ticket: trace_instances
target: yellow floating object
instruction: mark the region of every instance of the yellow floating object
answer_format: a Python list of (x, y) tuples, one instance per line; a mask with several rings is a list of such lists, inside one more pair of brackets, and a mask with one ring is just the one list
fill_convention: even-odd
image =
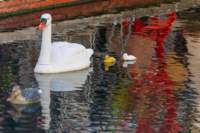
[(104, 64), (111, 63), (115, 63), (116, 61), (116, 59), (114, 57), (107, 55), (104, 57)]
[(107, 55), (104, 57), (104, 67), (105, 71), (108, 71), (110, 69), (108, 68), (112, 66), (116, 63), (116, 59), (114, 57)]

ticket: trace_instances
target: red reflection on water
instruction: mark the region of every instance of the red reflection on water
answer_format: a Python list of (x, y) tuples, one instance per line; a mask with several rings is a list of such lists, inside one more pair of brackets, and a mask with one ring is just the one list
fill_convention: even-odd
[[(156, 42), (154, 51), (155, 51), (156, 60), (155, 60), (148, 64), (144, 71), (139, 71), (136, 66), (138, 64), (130, 66), (129, 68), (132, 78), (134, 84), (128, 89), (130, 93), (134, 98), (135, 107), (134, 110), (136, 114), (137, 127), (135, 133), (156, 133), (154, 132), (163, 133), (178, 133), (181, 129), (179, 122), (177, 120), (177, 114), (176, 99), (173, 93), (173, 83), (170, 79), (167, 70), (167, 65), (165, 61), (164, 46), (164, 42), (170, 31), (171, 26), (176, 19), (176, 12), (171, 13), (166, 15), (162, 17), (148, 17), (143, 20), (137, 18), (132, 26), (132, 33), (143, 37), (148, 38)], [(127, 31), (128, 27), (128, 21), (124, 20), (122, 24), (124, 29), (123, 31)], [(125, 34), (127, 32), (122, 32)]]

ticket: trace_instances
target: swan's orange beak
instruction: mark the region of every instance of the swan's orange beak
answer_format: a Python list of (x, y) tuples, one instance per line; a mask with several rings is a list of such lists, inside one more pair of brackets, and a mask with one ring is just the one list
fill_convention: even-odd
[(42, 21), (41, 21), (37, 29), (39, 30), (43, 30), (46, 25), (46, 23)]

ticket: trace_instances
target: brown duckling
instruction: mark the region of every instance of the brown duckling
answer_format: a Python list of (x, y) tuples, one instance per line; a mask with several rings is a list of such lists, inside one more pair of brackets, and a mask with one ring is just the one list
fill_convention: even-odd
[(7, 98), (7, 102), (8, 101), (14, 104), (29, 104), (36, 103), (40, 101), (40, 96), (41, 90), (36, 88), (26, 88), (22, 90), (19, 85), (17, 85), (13, 87), (10, 97)]

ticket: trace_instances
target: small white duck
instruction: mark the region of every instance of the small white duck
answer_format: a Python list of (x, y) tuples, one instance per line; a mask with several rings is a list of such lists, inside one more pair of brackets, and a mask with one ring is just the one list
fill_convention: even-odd
[(136, 57), (132, 55), (128, 55), (127, 53), (124, 53), (122, 57), (123, 60), (126, 61), (135, 61), (136, 59)]
[(86, 49), (83, 45), (75, 43), (65, 42), (53, 42), (52, 44), (51, 37), (51, 28), (52, 18), (50, 14), (46, 13), (41, 16), (40, 20), (40, 24), (38, 27), (39, 30), (42, 30), (42, 40), (41, 49), (38, 61), (34, 69), (35, 74), (36, 73), (56, 73), (72, 71), (80, 70), (89, 67), (90, 63), (90, 58), (93, 53), (93, 49)]

